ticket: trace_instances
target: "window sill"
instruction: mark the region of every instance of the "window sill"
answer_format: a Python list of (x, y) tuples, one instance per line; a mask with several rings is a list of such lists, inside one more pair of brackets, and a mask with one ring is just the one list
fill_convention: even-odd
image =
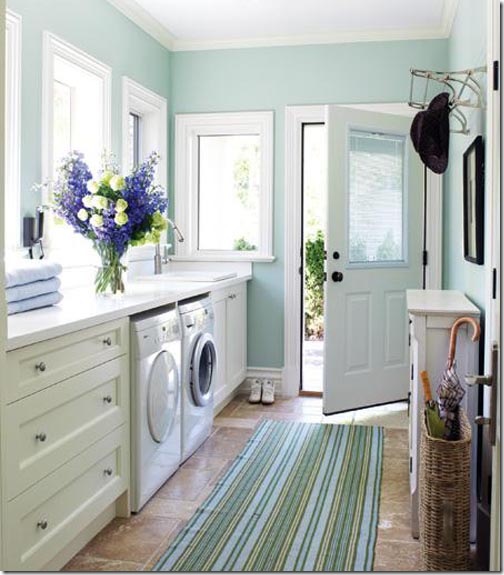
[(264, 263), (272, 263), (276, 261), (276, 256), (256, 255), (245, 256), (227, 255), (171, 255), (167, 257), (171, 261), (212, 262), (241, 262)]

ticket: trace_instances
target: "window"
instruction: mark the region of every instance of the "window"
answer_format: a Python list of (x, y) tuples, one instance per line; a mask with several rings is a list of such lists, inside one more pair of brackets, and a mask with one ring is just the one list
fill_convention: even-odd
[(257, 261), (272, 261), (272, 198), (273, 112), (246, 112), (238, 113), (178, 115), (176, 121), (176, 174), (175, 197), (176, 221), (186, 235), (186, 242), (177, 246), (177, 255), (193, 258), (224, 260), (231, 259)]
[(128, 78), (123, 76), (123, 171), (128, 172), (146, 159), (151, 152), (155, 151), (159, 153), (161, 160), (156, 171), (156, 182), (165, 188), (167, 184), (167, 138), (168, 124), (166, 99), (161, 96)]
[(12, 250), (19, 247), (21, 242), (20, 227), (21, 213), (20, 200), (20, 132), (21, 94), (21, 17), (7, 9), (6, 16), (6, 41), (5, 112), (5, 209), (5, 247)]
[[(45, 32), (44, 41), (43, 115), (43, 180), (47, 181), (55, 178), (57, 168), (61, 160), (69, 151), (76, 150), (82, 152), (93, 174), (100, 169), (103, 151), (110, 152), (111, 138), (110, 98), (111, 72), (109, 68), (85, 53), (50, 34)], [(49, 218), (45, 241), (50, 253), (65, 265), (84, 265), (97, 261), (89, 241), (72, 231), (66, 224), (55, 222), (53, 218)]]
[[(198, 230), (198, 250), (257, 251), (259, 243), (260, 157), (259, 153), (260, 139), (258, 135), (224, 135), (220, 136), (199, 136), (199, 207)], [(229, 217), (226, 225), (215, 226), (224, 213)]]
[(406, 144), (404, 136), (373, 133), (351, 129), (349, 139), (349, 262), (356, 264), (377, 264), (404, 263), (406, 258), (405, 239), (405, 156)]

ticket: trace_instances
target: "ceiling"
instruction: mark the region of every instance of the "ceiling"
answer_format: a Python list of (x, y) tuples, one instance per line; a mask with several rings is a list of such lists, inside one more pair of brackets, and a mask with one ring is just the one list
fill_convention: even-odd
[(108, 0), (116, 7), (171, 50), (196, 50), (243, 47), (334, 43), (343, 42), (442, 38), (449, 36), (458, 0)]

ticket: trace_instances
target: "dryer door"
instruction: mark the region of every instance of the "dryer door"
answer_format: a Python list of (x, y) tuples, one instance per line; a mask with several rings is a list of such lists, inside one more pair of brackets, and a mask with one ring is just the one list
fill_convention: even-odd
[(175, 362), (172, 356), (166, 350), (162, 350), (156, 357), (153, 362), (148, 383), (147, 398), (147, 415), (149, 430), (152, 437), (156, 442), (161, 443), (165, 440), (172, 428), (176, 419), (178, 403), (179, 403), (179, 373)]
[(206, 406), (210, 401), (213, 394), (212, 386), (215, 378), (217, 363), (217, 354), (214, 340), (211, 334), (205, 333), (200, 336), (195, 343), (191, 364), (191, 389), (194, 402), (198, 406)]

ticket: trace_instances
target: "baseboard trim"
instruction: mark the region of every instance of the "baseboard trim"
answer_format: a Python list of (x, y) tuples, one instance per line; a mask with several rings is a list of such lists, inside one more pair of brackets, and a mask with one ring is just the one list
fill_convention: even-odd
[(214, 405), (214, 417), (215, 417), (241, 392), (240, 390), (241, 386), (236, 387), (230, 394), (221, 399), (216, 403)]

